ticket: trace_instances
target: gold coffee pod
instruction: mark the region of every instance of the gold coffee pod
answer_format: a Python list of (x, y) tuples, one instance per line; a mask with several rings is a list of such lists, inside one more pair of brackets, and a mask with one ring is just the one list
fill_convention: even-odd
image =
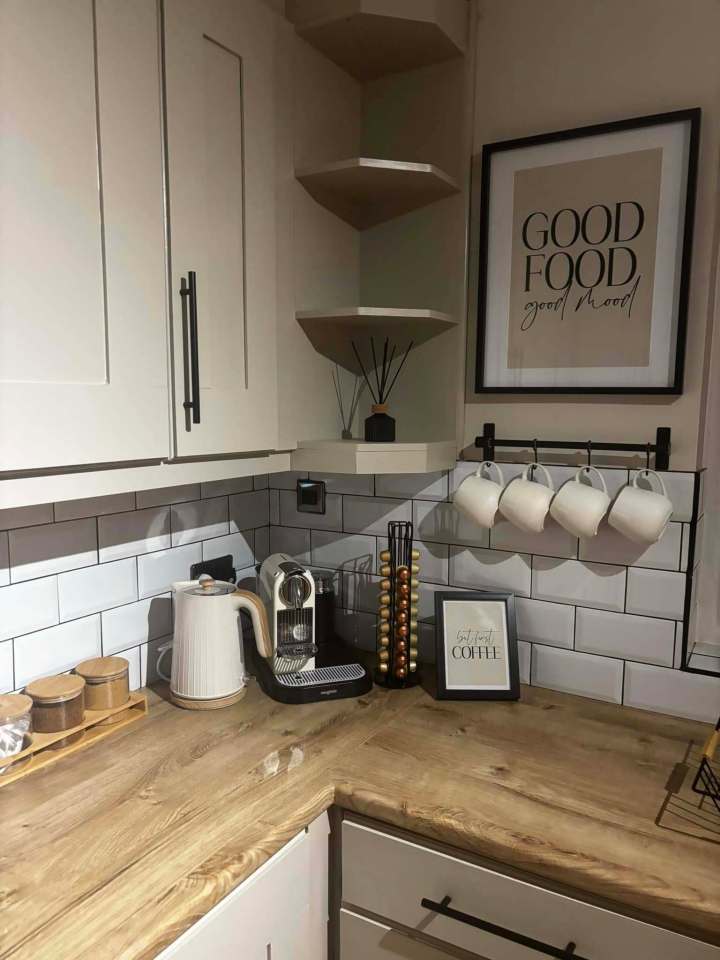
[(379, 639), (380, 646), (383, 647), (388, 647), (390, 641), (388, 636), (381, 636)]
[(389, 563), (391, 559), (391, 554), (389, 550), (381, 550), (379, 557), (381, 562)]
[(389, 667), (387, 663), (379, 663), (378, 666), (379, 672), (383, 673), (387, 673), (389, 669)]
[(384, 607), (379, 610), (379, 615), (382, 620), (389, 620), (390, 616), (390, 611), (388, 607)]
[(389, 654), (388, 650), (384, 649), (379, 651), (378, 658), (380, 662), (387, 662), (389, 659)]
[(390, 630), (390, 627), (388, 623), (382, 623), (379, 627), (379, 631), (381, 635), (385, 635), (389, 634)]
[(380, 589), (383, 591), (389, 591), (392, 585), (390, 579), (383, 579), (380, 583)]
[(413, 577), (410, 582), (410, 585), (412, 589), (416, 589), (419, 587), (419, 583), (418, 579)]
[(412, 560), (419, 560), (420, 556), (420, 551), (416, 549), (413, 549), (411, 553)]
[(381, 605), (385, 606), (390, 604), (391, 598), (390, 593), (386, 592), (382, 592), (379, 596), (379, 601)]
[(381, 576), (385, 577), (389, 577), (391, 573), (391, 568), (389, 564), (385, 564), (381, 567), (380, 572)]
[(411, 673), (416, 672), (417, 668), (417, 663), (415, 660), (411, 660), (409, 664), (409, 670)]

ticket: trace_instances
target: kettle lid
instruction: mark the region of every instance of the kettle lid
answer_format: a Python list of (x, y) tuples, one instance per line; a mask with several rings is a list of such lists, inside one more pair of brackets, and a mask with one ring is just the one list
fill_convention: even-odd
[(218, 581), (206, 574), (202, 574), (197, 583), (182, 592), (192, 596), (223, 596), (234, 593), (237, 589), (235, 585), (231, 583), (223, 581)]

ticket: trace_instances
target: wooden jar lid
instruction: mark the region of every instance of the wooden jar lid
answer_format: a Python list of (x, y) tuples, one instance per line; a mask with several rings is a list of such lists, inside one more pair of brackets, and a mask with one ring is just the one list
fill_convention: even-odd
[(81, 676), (67, 674), (38, 679), (32, 682), (26, 686), (25, 691), (36, 703), (61, 703), (73, 699), (81, 693), (85, 685), (85, 681)]
[(19, 719), (27, 714), (31, 709), (32, 705), (32, 701), (30, 697), (22, 694), (10, 694), (0, 696), (0, 723), (5, 723)]
[(90, 684), (107, 682), (124, 676), (129, 670), (129, 663), (126, 658), (118, 656), (109, 656), (86, 660), (77, 665), (74, 671)]

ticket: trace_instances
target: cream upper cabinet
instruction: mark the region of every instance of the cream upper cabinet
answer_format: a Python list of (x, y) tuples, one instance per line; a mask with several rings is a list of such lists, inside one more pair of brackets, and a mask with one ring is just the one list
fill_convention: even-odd
[(0, 473), (76, 464), (157, 459), (168, 455), (167, 319), (162, 135), (157, 4), (151, 0), (0, 0)]
[(166, 0), (164, 14), (168, 187), (174, 400), (174, 452), (177, 457), (211, 455), (275, 448), (277, 441), (276, 290), (276, 48), (280, 19), (258, 0)]

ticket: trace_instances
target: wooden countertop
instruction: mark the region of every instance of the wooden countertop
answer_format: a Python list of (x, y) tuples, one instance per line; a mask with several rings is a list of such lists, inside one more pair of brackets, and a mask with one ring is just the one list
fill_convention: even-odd
[(720, 944), (720, 831), (696, 837), (683, 815), (657, 826), (672, 769), (700, 746), (710, 730), (706, 726), (523, 686), (521, 703), (436, 702), (420, 689), (395, 693), (377, 689), (361, 699), (295, 707), (273, 703), (252, 684), (243, 702), (221, 711), (202, 713), (179, 710), (151, 692), (151, 715), (89, 749), (0, 790), (0, 957), (20, 960), (145, 960), (155, 955), (332, 803), (471, 851), (630, 908), (662, 924)]

